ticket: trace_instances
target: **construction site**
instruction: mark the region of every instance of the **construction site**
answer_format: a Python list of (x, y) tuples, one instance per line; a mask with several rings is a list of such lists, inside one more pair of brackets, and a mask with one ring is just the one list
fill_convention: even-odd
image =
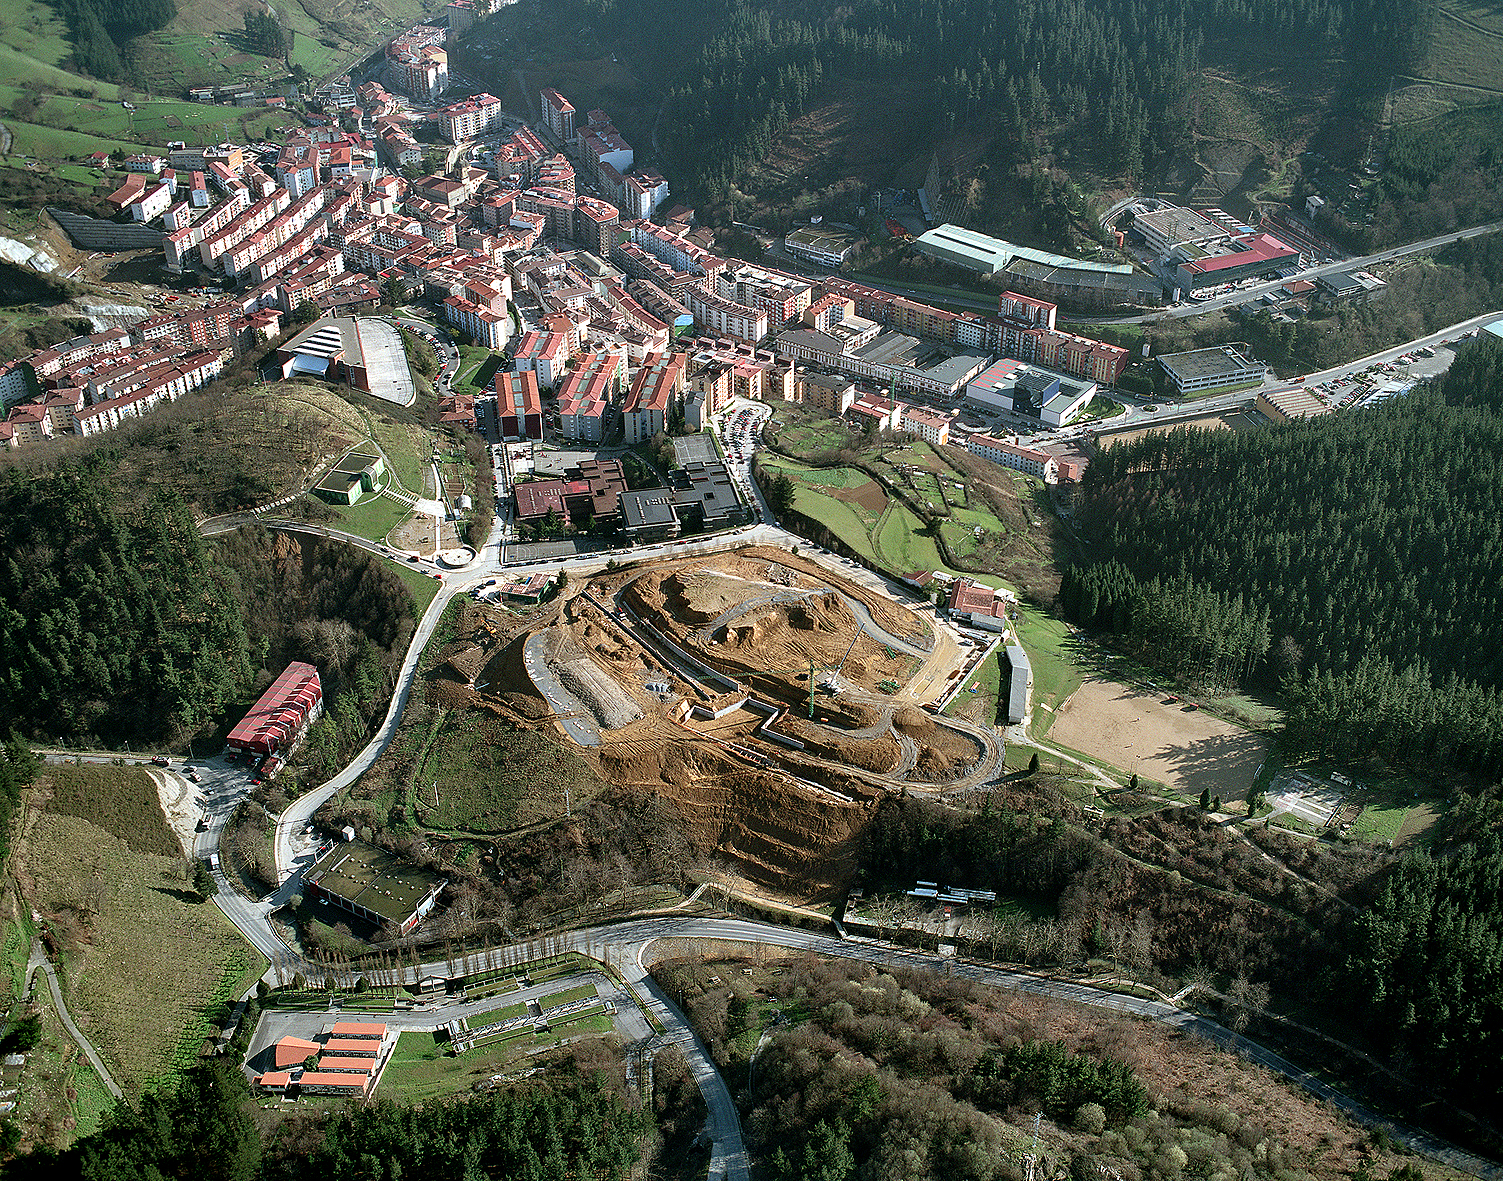
[(841, 886), (854, 862), (854, 841), (884, 792), (960, 792), (994, 778), (1003, 768), (1003, 745), (998, 732), (939, 713), (983, 653), (916, 597), (908, 604), (863, 586), (811, 560), (774, 548), (753, 548), (604, 571), (568, 585), (555, 601), (523, 614), (467, 603), (454, 640), (442, 654), (432, 682), (442, 706), (487, 709), (528, 730), (554, 726), (609, 785), (664, 795), (676, 805), (700, 840), (748, 881), (782, 894), (816, 897)]

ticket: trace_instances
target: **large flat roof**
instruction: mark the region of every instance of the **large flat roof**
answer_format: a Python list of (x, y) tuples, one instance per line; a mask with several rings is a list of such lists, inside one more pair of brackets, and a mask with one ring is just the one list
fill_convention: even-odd
[(1127, 274), (1132, 272), (1131, 265), (1095, 263), (1021, 246), (948, 223), (924, 233), (914, 243), (924, 253), (942, 252), (966, 257), (976, 269), (995, 274), (1015, 259), (1022, 259), (1043, 265), (1109, 274)]
[(1156, 358), (1164, 369), (1181, 381), (1186, 381), (1226, 374), (1234, 374), (1243, 370), (1258, 367), (1261, 363), (1252, 360), (1250, 355), (1228, 345), (1163, 355)]
[(1134, 214), (1134, 224), (1143, 226), (1166, 239), (1172, 244), (1199, 239), (1223, 236), (1225, 232), (1219, 225), (1194, 210), (1176, 206), (1149, 212)]
[(403, 861), (383, 849), (358, 841), (336, 843), (310, 870), (304, 881), (368, 911), (385, 921), (404, 922), (433, 891), (442, 885), (442, 881), (430, 873)]

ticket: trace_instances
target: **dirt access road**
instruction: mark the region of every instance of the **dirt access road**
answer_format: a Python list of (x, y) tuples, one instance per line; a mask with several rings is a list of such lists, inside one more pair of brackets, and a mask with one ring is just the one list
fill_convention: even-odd
[(1185, 709), (1183, 702), (1165, 703), (1169, 694), (1141, 691), (1101, 677), (1089, 677), (1058, 709), (1047, 739), (1128, 772), (1162, 783), (1172, 790), (1197, 797), (1203, 789), (1227, 802), (1243, 799), (1267, 753), (1267, 743), (1261, 736), (1201, 711)]

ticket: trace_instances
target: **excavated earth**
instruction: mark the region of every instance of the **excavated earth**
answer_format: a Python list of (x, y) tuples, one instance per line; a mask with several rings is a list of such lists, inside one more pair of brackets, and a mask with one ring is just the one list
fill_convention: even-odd
[[(453, 643), (442, 652), (429, 689), (443, 704), (487, 709), (525, 727), (561, 726), (527, 674), (522, 645), (539, 628), (551, 629), (547, 651), (564, 656), (590, 685), (606, 678), (620, 689), (618, 727), (603, 732), (600, 746), (579, 751), (612, 785), (665, 797), (685, 819), (692, 839), (760, 892), (803, 902), (820, 902), (844, 889), (855, 869), (859, 842), (883, 795), (910, 779), (917, 785), (946, 783), (977, 763), (980, 743), (941, 725), (909, 701), (887, 697), (885, 682), (907, 683), (920, 659), (875, 641), (832, 586), (864, 606), (877, 625), (919, 647), (932, 644), (935, 632), (921, 616), (784, 551), (758, 548), (655, 567), (603, 573), (568, 589), (560, 600), (525, 615), (466, 605)], [(711, 708), (736, 698), (708, 678), (692, 686), (630, 615), (650, 621), (683, 649), (767, 699), (780, 700), (788, 709), (778, 729), (807, 744), (802, 754), (752, 736), (760, 716), (737, 710), (717, 725), (683, 719), (684, 697)], [(810, 660), (819, 686), (839, 664), (840, 694), (816, 693), (814, 721), (808, 718)], [(629, 611), (616, 610), (617, 594)]]

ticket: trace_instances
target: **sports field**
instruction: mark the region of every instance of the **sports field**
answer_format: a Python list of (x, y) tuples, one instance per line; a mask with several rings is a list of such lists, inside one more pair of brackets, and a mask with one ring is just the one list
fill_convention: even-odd
[(1175, 791), (1193, 798), (1205, 790), (1227, 802), (1244, 799), (1257, 769), (1268, 755), (1268, 745), (1264, 737), (1199, 710), (1191, 710), (1181, 701), (1168, 702), (1168, 694), (1137, 689), (1097, 676), (1090, 676), (1056, 709), (1049, 740), (1117, 768), (1163, 784)]

